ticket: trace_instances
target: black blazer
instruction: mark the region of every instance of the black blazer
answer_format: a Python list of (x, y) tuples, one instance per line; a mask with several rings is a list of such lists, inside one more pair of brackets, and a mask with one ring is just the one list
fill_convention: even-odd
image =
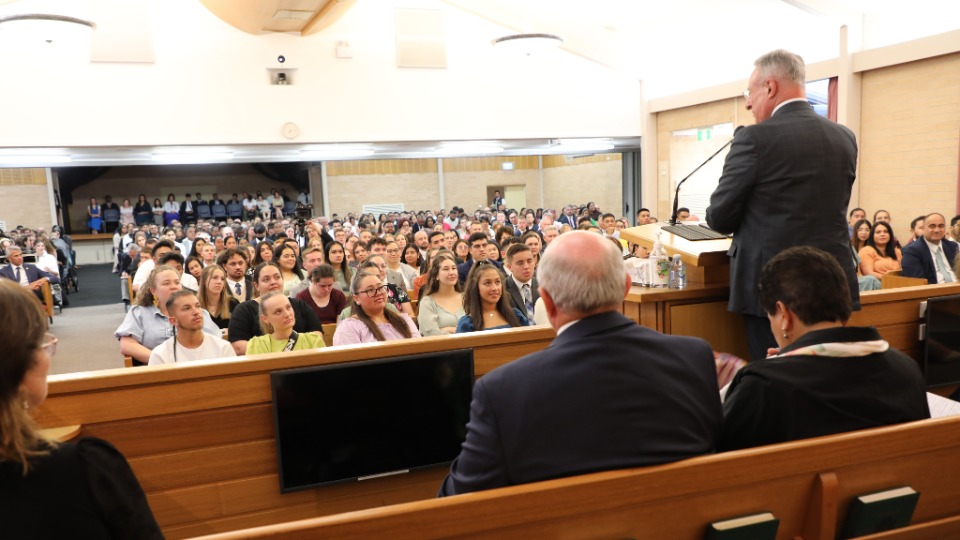
[(775, 255), (786, 248), (802, 245), (817, 247), (833, 254), (845, 272), (855, 309), (859, 309), (859, 291), (856, 271), (850, 254), (846, 212), (856, 171), (857, 145), (853, 133), (846, 127), (819, 116), (806, 101), (786, 104), (765, 122), (740, 129), (736, 132), (717, 187), (711, 197), (705, 217), (711, 228), (719, 232), (735, 234), (730, 250), (730, 311), (761, 316), (765, 314), (759, 303), (757, 286), (761, 269)]
[[(935, 263), (926, 241), (919, 238), (902, 248), (902, 276), (927, 279), (928, 284), (936, 284), (937, 280)], [(940, 244), (949, 266), (952, 270), (958, 250), (957, 244), (943, 238)]]
[(440, 490), (440, 496), (483, 490), (599, 471), (659, 464), (713, 452), (720, 433), (722, 416), (714, 357), (709, 344), (698, 338), (665, 335), (640, 326), (618, 313), (606, 312), (578, 321), (557, 337), (549, 347), (498, 368), (480, 378), (475, 384), (465, 442)]
[[(527, 313), (526, 307), (520, 290), (512, 276), (507, 276), (506, 281), (506, 289), (508, 293), (512, 307), (516, 308), (528, 317), (532, 322), (533, 318), (533, 313)], [(538, 283), (535, 275), (531, 281), (532, 302), (535, 305), (539, 297)]]

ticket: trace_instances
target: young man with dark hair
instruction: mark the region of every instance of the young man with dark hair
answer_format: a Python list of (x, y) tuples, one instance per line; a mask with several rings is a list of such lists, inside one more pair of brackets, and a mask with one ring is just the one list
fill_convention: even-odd
[(515, 243), (507, 249), (506, 265), (512, 275), (506, 279), (506, 289), (513, 307), (521, 311), (529, 320), (533, 320), (535, 303), (539, 297), (539, 286), (535, 276), (536, 259), (532, 249), (524, 243)]
[(470, 235), (468, 242), (470, 249), (470, 259), (458, 266), (458, 276), (461, 283), (465, 283), (467, 275), (474, 264), (481, 261), (485, 261), (496, 266), (497, 268), (502, 270), (502, 264), (498, 261), (487, 259), (487, 247), (489, 240), (487, 236), (483, 233), (475, 233)]

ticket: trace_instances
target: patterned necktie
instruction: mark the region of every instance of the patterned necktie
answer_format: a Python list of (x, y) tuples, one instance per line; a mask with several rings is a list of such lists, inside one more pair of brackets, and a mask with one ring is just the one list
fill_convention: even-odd
[(937, 251), (937, 255), (935, 258), (937, 270), (943, 277), (943, 283), (948, 283), (953, 281), (943, 255), (942, 248), (938, 246)]
[(238, 281), (235, 285), (236, 296), (239, 298), (242, 296), (242, 292), (240, 283)]
[(525, 284), (522, 288), (522, 295), (524, 300), (526, 312), (528, 317), (532, 318), (534, 309), (531, 292), (531, 288), (529, 284)]

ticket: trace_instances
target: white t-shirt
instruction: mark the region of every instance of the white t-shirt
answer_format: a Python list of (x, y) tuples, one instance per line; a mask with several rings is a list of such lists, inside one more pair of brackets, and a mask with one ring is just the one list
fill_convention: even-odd
[(141, 262), (134, 277), (133, 285), (140, 287), (144, 284), (156, 265), (152, 258)]
[(232, 357), (236, 355), (230, 343), (217, 337), (204, 333), (202, 345), (195, 349), (188, 349), (176, 341), (176, 337), (169, 338), (154, 349), (150, 355), (148, 365), (169, 364), (176, 362), (190, 361), (215, 358)]

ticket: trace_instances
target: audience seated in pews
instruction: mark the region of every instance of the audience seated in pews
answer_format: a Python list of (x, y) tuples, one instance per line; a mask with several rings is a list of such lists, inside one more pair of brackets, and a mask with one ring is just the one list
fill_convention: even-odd
[[(539, 298), (539, 286), (534, 274), (540, 251), (535, 252), (534, 248), (523, 243), (517, 243), (510, 246), (507, 251), (506, 265), (510, 272), (505, 281), (505, 286), (511, 306), (523, 314), (529, 320), (533, 320), (534, 316), (536, 303)], [(527, 233), (535, 236), (537, 233)]]
[[(133, 282), (133, 292), (137, 294), (142, 286), (147, 280), (163, 255), (174, 251), (174, 243), (167, 239), (156, 242), (150, 249), (150, 259), (141, 261), (137, 269)], [(150, 246), (149, 240), (145, 246)]]
[(264, 295), (259, 299), (260, 317), (263, 335), (252, 337), (248, 342), (246, 355), (255, 355), (321, 348), (325, 346), (321, 332), (311, 332), (299, 333), (294, 330), (296, 315), (290, 299), (279, 291), (272, 291)]
[(23, 249), (17, 245), (10, 245), (5, 252), (8, 264), (0, 269), (0, 278), (11, 280), (32, 291), (35, 296), (42, 302), (44, 301), (41, 291), (45, 283), (60, 284), (59, 276), (41, 269), (35, 265), (23, 262)]
[(433, 258), (425, 289), (421, 289), (422, 293), (418, 302), (418, 322), (419, 330), (422, 336), (431, 336), (452, 334), (456, 333), (457, 325), (460, 318), (466, 315), (463, 306), (463, 296), (458, 277), (456, 260), (450, 251), (441, 251)]
[(202, 307), (206, 309), (214, 323), (222, 330), (226, 330), (229, 326), (231, 315), (240, 302), (226, 291), (226, 272), (219, 264), (205, 268), (201, 273), (200, 284), (197, 296)]
[(46, 318), (26, 290), (8, 281), (0, 280), (0, 330), (5, 347), (0, 363), (0, 498), (0, 520), (5, 538), (82, 538), (91, 540), (117, 538), (162, 539), (162, 534), (153, 516), (143, 491), (125, 458), (108, 442), (94, 438), (83, 438), (76, 442), (60, 443), (47, 439), (39, 432), (28, 410), (38, 407), (47, 397), (47, 376), (57, 344), (56, 338), (47, 332)]
[(185, 289), (173, 293), (167, 300), (165, 304), (170, 323), (174, 329), (174, 335), (153, 349), (149, 357), (148, 365), (153, 365), (236, 356), (229, 342), (204, 331), (205, 317), (205, 310), (197, 295)]
[(903, 277), (926, 278), (929, 284), (953, 282), (957, 281), (957, 274), (951, 269), (954, 265), (958, 249), (957, 243), (945, 239), (946, 225), (944, 216), (938, 213), (933, 213), (925, 216), (924, 223), (923, 241), (913, 241), (903, 249), (902, 272)]
[[(166, 309), (166, 303), (173, 294), (181, 289), (178, 272), (174, 268), (162, 265), (154, 268), (145, 282), (143, 289), (137, 296), (136, 304), (126, 314), (125, 318), (114, 334), (119, 341), (121, 355), (132, 357), (135, 366), (148, 364), (152, 350), (165, 341), (173, 336), (173, 327)], [(221, 333), (208, 314), (204, 309), (203, 316), (203, 331), (211, 335), (219, 337)]]
[(887, 272), (901, 270), (901, 261), (902, 257), (901, 250), (895, 246), (892, 228), (886, 221), (876, 221), (873, 226), (865, 246), (860, 249), (858, 255), (861, 261), (859, 269), (862, 276), (872, 276), (880, 280)]
[(549, 348), (497, 368), (475, 382), (466, 439), (439, 491), (441, 496), (457, 494), (605, 470), (658, 464), (714, 452), (722, 417), (713, 352), (707, 343), (697, 338), (664, 335), (640, 326), (618, 313), (632, 284), (622, 265), (621, 255), (606, 239), (590, 233), (574, 232), (556, 238), (537, 271), (545, 312), (558, 335)]
[(301, 270), (304, 277), (301, 281), (291, 287), (287, 293), (289, 297), (296, 297), (302, 292), (308, 289), (311, 283), (310, 276), (312, 270), (318, 266), (324, 263), (324, 254), (322, 246), (309, 246), (303, 250), (299, 258), (301, 262)]
[(507, 279), (503, 272), (490, 261), (482, 261), (469, 271), (464, 289), (464, 298), (463, 302), (465, 315), (458, 320), (456, 333), (498, 329), (531, 325), (529, 319), (518, 309), (513, 307), (504, 292), (503, 281)]
[(353, 305), (349, 316), (339, 322), (333, 340), (333, 345), (344, 345), (420, 337), (419, 331), (407, 312), (398, 312), (387, 308), (389, 287), (384, 283), (380, 274), (373, 273), (373, 267), (366, 270), (362, 269), (355, 274), (350, 290), (353, 296)]
[(779, 347), (767, 359), (750, 363), (737, 373), (726, 392), (723, 429), (719, 444), (721, 451), (745, 448), (929, 418), (929, 412), (922, 373), (914, 360), (889, 346), (874, 328), (845, 327), (851, 313), (851, 303), (846, 277), (837, 262), (830, 254), (812, 247), (795, 247), (783, 251), (768, 262), (760, 276), (760, 299)]
[(343, 310), (348, 306), (348, 301), (344, 293), (336, 288), (335, 273), (332, 266), (325, 264), (319, 264), (312, 268), (308, 276), (310, 286), (299, 293), (294, 297), (304, 302), (313, 309), (322, 324), (335, 324)]
[[(254, 299), (239, 304), (231, 315), (228, 331), (228, 337), (238, 355), (246, 354), (248, 342), (252, 338), (263, 334), (260, 322), (260, 297), (270, 292), (282, 292), (283, 282), (279, 265), (273, 261), (261, 263), (255, 268), (253, 277), (255, 294)], [(322, 326), (315, 312), (305, 303), (295, 298), (290, 301), (293, 308), (295, 317), (294, 329), (299, 333), (322, 331)]]

